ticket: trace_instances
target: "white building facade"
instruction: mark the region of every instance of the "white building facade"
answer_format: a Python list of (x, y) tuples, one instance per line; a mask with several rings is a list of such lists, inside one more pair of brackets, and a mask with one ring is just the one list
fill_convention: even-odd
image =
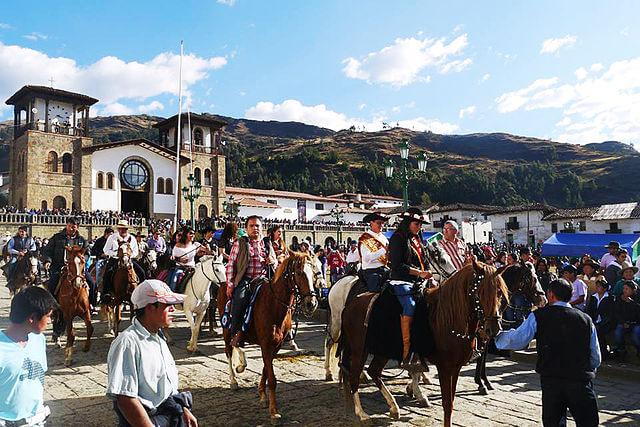
[(455, 221), (459, 227), (459, 237), (468, 243), (486, 243), (490, 241), (492, 237), (492, 222), (484, 217), (483, 214), (487, 209), (494, 207), (466, 204), (451, 204), (453, 205), (435, 206), (427, 210), (431, 223), (426, 226), (426, 231), (441, 232), (445, 222), (449, 220)]
[(517, 244), (535, 246), (545, 241), (550, 235), (547, 230), (548, 224), (542, 219), (547, 215), (555, 210), (551, 207), (545, 205), (535, 204), (533, 205), (528, 205), (500, 208), (488, 211), (483, 214), (487, 221), (491, 221), (493, 238), (496, 242), (501, 243)]

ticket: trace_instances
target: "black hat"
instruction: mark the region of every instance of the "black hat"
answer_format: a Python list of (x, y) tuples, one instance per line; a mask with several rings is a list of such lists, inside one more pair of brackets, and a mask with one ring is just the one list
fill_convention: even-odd
[(620, 243), (616, 241), (611, 241), (604, 247), (607, 248), (620, 248)]
[(375, 211), (364, 216), (362, 220), (362, 222), (368, 223), (373, 221), (380, 220), (387, 222), (390, 219), (379, 211)]
[(600, 269), (600, 265), (591, 259), (589, 259), (583, 263), (582, 266), (589, 266), (593, 268), (594, 270), (594, 272), (596, 272)]
[(401, 214), (401, 218), (403, 219), (407, 218), (413, 221), (418, 221), (425, 224), (429, 223), (429, 222), (426, 217), (419, 208), (411, 207)]
[(578, 270), (573, 265), (569, 264), (561, 269), (561, 273), (568, 272), (573, 274), (577, 274), (578, 272)]
[(598, 285), (602, 286), (604, 290), (608, 290), (610, 286), (610, 285), (606, 279), (602, 276), (600, 276), (600, 277), (596, 279), (596, 285)]
[(637, 283), (632, 280), (626, 280), (624, 281), (623, 282), (623, 286), (625, 285), (629, 287), (634, 290), (637, 289)]

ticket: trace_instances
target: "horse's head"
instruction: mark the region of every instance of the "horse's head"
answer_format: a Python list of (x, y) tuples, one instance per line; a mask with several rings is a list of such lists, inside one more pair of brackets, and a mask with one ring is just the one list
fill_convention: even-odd
[(531, 303), (536, 306), (540, 307), (545, 305), (547, 301), (537, 276), (531, 263), (521, 263), (521, 262), (504, 268), (501, 273), (511, 295), (521, 294)]
[(67, 265), (66, 263), (67, 271), (67, 280), (75, 286), (73, 287), (80, 288), (86, 284), (85, 273), (85, 265), (84, 248), (77, 245), (65, 246)]
[(226, 267), (223, 262), (223, 258), (222, 255), (205, 255), (200, 258), (200, 262), (198, 263), (202, 265), (202, 270), (205, 276), (209, 281), (221, 284), (226, 282)]
[(290, 251), (289, 256), (282, 263), (279, 267), (274, 278), (276, 282), (280, 276), (289, 282), (286, 284), (292, 289), (298, 301), (302, 303), (303, 312), (306, 316), (310, 316), (314, 312), (318, 305), (317, 299), (314, 286), (313, 272), (309, 257), (309, 255)]
[(322, 264), (320, 260), (315, 256), (311, 256), (309, 260), (311, 266), (313, 277), (313, 284), (315, 288), (320, 289), (326, 287), (326, 280), (323, 274), (322, 269)]
[(132, 251), (131, 246), (128, 241), (123, 241), (118, 244), (118, 261), (119, 267), (127, 267), (131, 266), (131, 259)]
[(157, 253), (155, 250), (151, 249), (149, 250), (148, 250), (145, 256), (147, 262), (151, 269), (156, 270), (157, 270)]
[(436, 242), (432, 242), (430, 245), (426, 245), (427, 252), (433, 269), (440, 275), (440, 281), (443, 281), (455, 274), (457, 270), (455, 266), (446, 252), (440, 248)]
[(475, 304), (470, 307), (477, 317), (480, 335), (486, 335), (482, 338), (491, 338), (496, 336), (501, 329), (500, 320), (501, 316), (500, 312), (501, 302), (509, 298), (507, 287), (504, 280), (495, 267), (479, 262), (474, 259), (472, 265), (475, 274), (473, 281), (469, 288), (468, 294), (472, 297), (471, 304)]

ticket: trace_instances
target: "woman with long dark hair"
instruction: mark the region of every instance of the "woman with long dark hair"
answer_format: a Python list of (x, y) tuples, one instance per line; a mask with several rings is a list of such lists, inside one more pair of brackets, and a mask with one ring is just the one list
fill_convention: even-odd
[(200, 256), (205, 255), (210, 255), (213, 253), (198, 242), (194, 242), (195, 232), (193, 228), (189, 227), (184, 227), (181, 232), (180, 238), (176, 243), (172, 251), (172, 257), (175, 261), (176, 265), (168, 277), (168, 284), (172, 291), (176, 290), (177, 285), (185, 272), (190, 268), (193, 269), (195, 266), (195, 259), (196, 255)]
[(391, 270), (391, 289), (397, 297), (402, 306), (401, 327), (403, 342), (403, 363), (407, 364), (409, 359), (411, 325), (413, 320), (416, 304), (413, 294), (414, 283), (433, 277), (428, 268), (428, 261), (421, 234), (421, 226), (428, 222), (420, 209), (416, 208), (410, 208), (401, 215), (402, 219), (389, 242), (388, 256), (389, 266)]
[(228, 222), (225, 226), (221, 235), (220, 241), (219, 252), (223, 257), (225, 263), (228, 261), (231, 248), (237, 237), (238, 228), (238, 224), (234, 222)]

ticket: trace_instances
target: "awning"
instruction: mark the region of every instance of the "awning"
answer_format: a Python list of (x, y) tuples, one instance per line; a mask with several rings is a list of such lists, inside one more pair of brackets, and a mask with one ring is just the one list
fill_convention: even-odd
[(558, 256), (579, 257), (584, 254), (588, 254), (595, 258), (601, 258), (608, 250), (604, 247), (611, 241), (616, 241), (620, 243), (620, 247), (627, 250), (634, 262), (640, 254), (640, 235), (636, 234), (602, 234), (580, 233), (555, 233), (542, 244), (542, 256)]

